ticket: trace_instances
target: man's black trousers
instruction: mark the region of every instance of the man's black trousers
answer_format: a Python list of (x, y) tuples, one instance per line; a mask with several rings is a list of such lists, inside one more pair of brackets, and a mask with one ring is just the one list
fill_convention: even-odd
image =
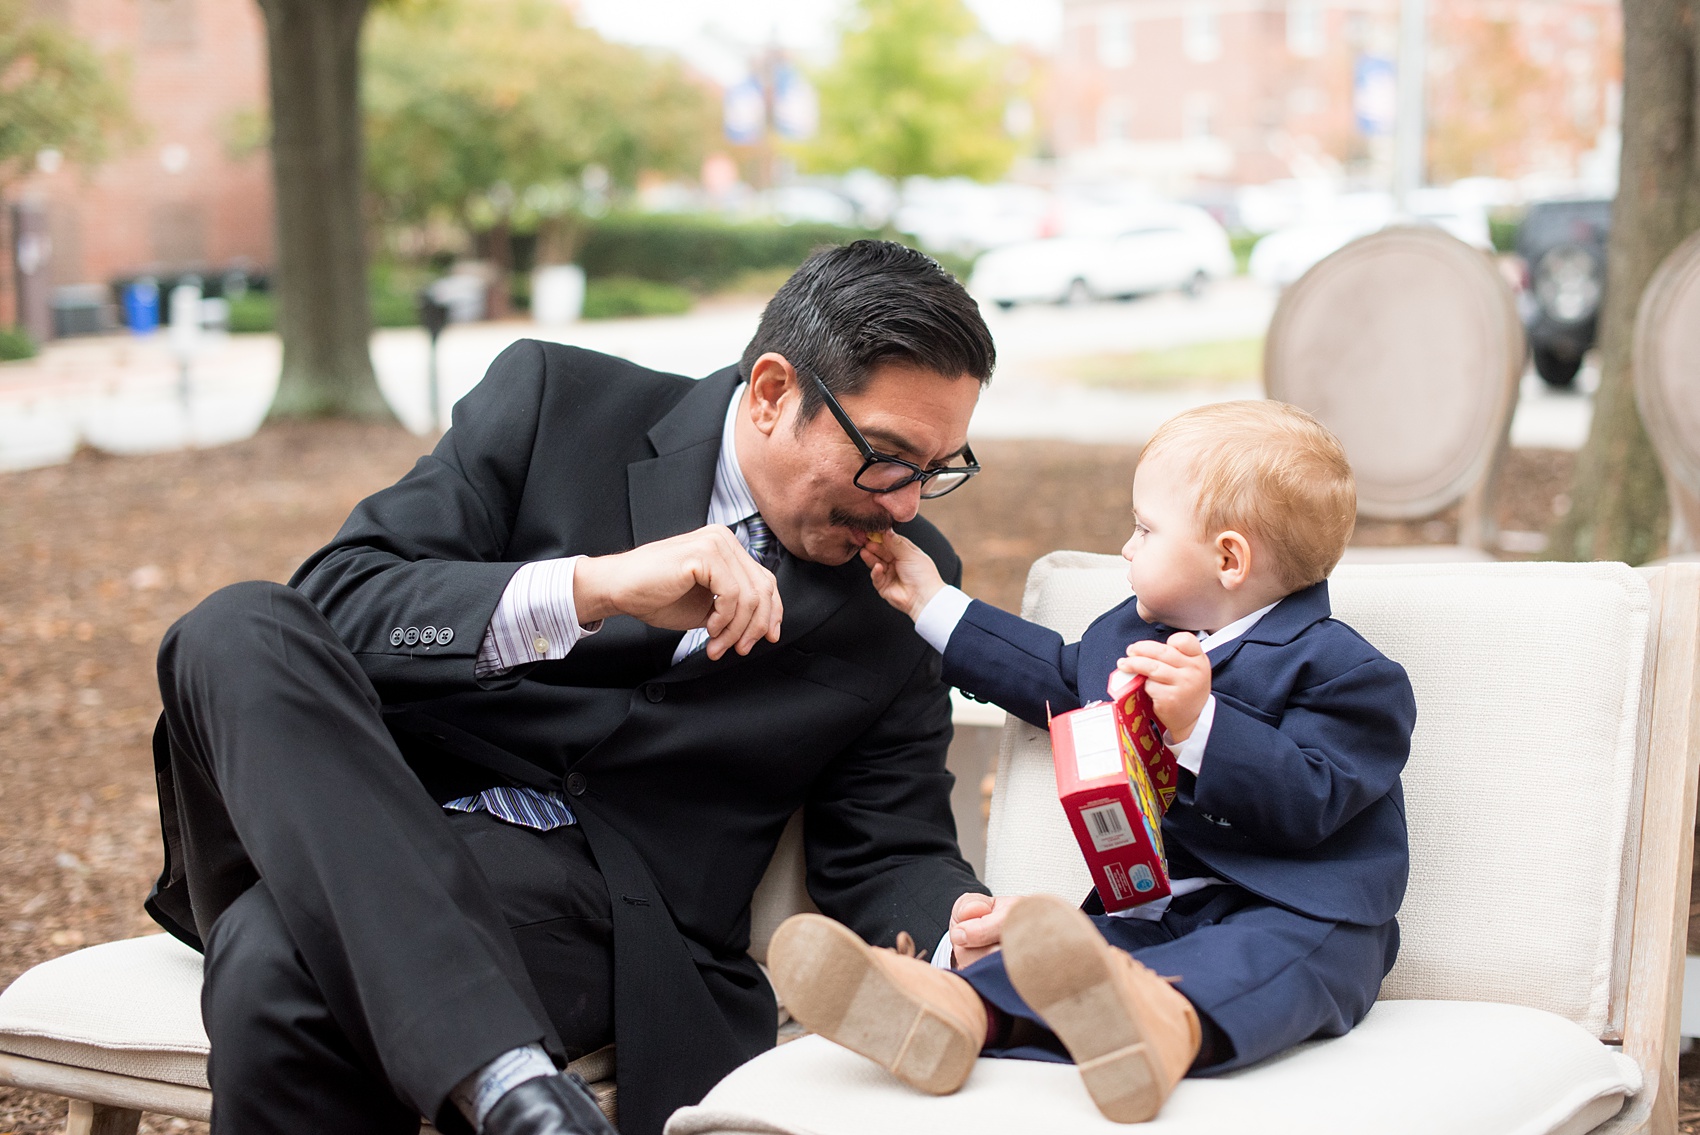
[(202, 1009), (211, 1044), (215, 1135), (415, 1132), (421, 1114), (465, 1130), (445, 1097), (459, 1080), (507, 1049), (541, 1040), (557, 1059), (574, 1058), (613, 1039), (611, 917), (604, 882), (577, 826), (540, 834), (478, 814), (447, 814), (428, 796), (382, 723), (378, 694), (319, 612), (295, 591), (272, 583), (244, 583), (214, 593), (168, 631), (160, 652), (159, 673), (185, 871), (195, 925), (207, 953)]

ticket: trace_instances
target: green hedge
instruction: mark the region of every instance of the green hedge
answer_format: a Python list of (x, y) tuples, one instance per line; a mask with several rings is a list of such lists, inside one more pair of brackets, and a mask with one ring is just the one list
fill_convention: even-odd
[(1257, 242), (1266, 234), (1240, 230), (1230, 232), (1230, 247), (1235, 260), (1237, 274), (1244, 275), (1247, 271), (1251, 253)]
[[(414, 293), (390, 286), (387, 278), (375, 279), (368, 293), (374, 327), (410, 327), (418, 324), (417, 301)], [(269, 292), (250, 291), (230, 302), (229, 329), (232, 333), (261, 333), (274, 331), (276, 323), (275, 300)]]
[(0, 328), (0, 362), (27, 359), (33, 357), (37, 352), (36, 345), (28, 332), (21, 328)]
[(233, 333), (259, 333), (272, 331), (275, 327), (275, 308), (272, 298), (268, 293), (249, 291), (229, 302), (229, 331)]
[(1488, 221), (1491, 241), (1496, 251), (1503, 253), (1515, 252), (1518, 232), (1524, 215), (1520, 210), (1515, 212), (1494, 211), (1489, 213)]
[(656, 315), (682, 314), (691, 308), (693, 301), (692, 293), (676, 285), (620, 276), (588, 280), (582, 312), (583, 319), (596, 319)]
[(737, 223), (711, 217), (669, 214), (618, 214), (596, 219), (590, 224), (577, 260), (589, 278), (627, 277), (672, 284), (703, 293), (721, 289), (752, 270), (796, 267), (817, 247), (880, 235), (866, 230), (826, 224)]

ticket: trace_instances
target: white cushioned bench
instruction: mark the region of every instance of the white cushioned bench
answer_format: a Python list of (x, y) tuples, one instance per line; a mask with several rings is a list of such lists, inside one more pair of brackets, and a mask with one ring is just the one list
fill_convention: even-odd
[[(1696, 657), (1700, 628), (1700, 567), (1643, 574), (1613, 563), (1343, 566), (1331, 586), (1335, 612), (1410, 671), (1420, 711), (1405, 786), (1413, 863), (1399, 958), (1366, 1022), (1344, 1038), (1307, 1043), (1281, 1056), (1218, 1078), (1184, 1081), (1148, 1130), (1164, 1133), (1542, 1135), (1546, 1133), (1675, 1131), (1677, 1010), (1700, 742)], [(982, 1059), (959, 1094), (934, 1099), (904, 1087), (875, 1065), (815, 1036), (750, 1061), (669, 1122), (667, 1135), (769, 1135), (1106, 1133), (1124, 1129), (1098, 1115), (1072, 1066)], [(1045, 732), (1012, 721), (1004, 737), (988, 840), (987, 880), (998, 894), (1047, 892), (1079, 900), (1090, 884), (1057, 802)], [(1076, 638), (1094, 616), (1126, 597), (1124, 566), (1114, 557), (1056, 552), (1034, 566), (1023, 607), (1028, 616)]]
[[(1341, 568), (1334, 585), (1335, 611), (1410, 670), (1420, 706), (1413, 756), (1405, 781), (1414, 860), (1400, 958), (1368, 1020), (1345, 1038), (1313, 1043), (1230, 1076), (1184, 1082), (1150, 1129), (1163, 1132), (1484, 1133), (1674, 1132), (1676, 1109), (1676, 1031), (1700, 740), (1700, 565), (1675, 565), (1643, 576), (1620, 565), (1469, 565)], [(0, 1082), (72, 1098), (71, 1135), (133, 1133), (138, 1110), (201, 1118), (209, 1113), (197, 954), (161, 936), (96, 946), (35, 967), (0, 995)], [(1068, 1066), (982, 1060), (962, 1093), (934, 1100), (904, 1088), (875, 1066), (813, 1036), (749, 1062), (668, 1124), (669, 1135), (850, 1135), (979, 1129), (983, 1134), (1108, 1131)], [(988, 844), (988, 880), (999, 893), (1085, 894), (1088, 882), (1056, 800), (1044, 733), (1012, 720), (1005, 728)], [(1119, 559), (1057, 552), (1034, 565), (1024, 607), (1029, 616), (1076, 637), (1093, 616), (1126, 596)], [(787, 914), (809, 908), (795, 823), (778, 849), (752, 908), (752, 955), (762, 961), (771, 931)], [(613, 1110), (613, 1054), (607, 1049), (577, 1066)]]

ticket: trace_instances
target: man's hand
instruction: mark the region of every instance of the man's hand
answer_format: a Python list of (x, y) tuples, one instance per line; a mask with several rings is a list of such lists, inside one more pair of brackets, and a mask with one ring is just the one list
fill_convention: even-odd
[(710, 632), (706, 650), (710, 659), (720, 659), (729, 649), (745, 655), (763, 638), (777, 643), (781, 632), (782, 605), (774, 575), (755, 561), (726, 526), (712, 525), (682, 535), (643, 545), (625, 553), (581, 559), (574, 573), (574, 600), (580, 622), (587, 624), (615, 614), (631, 615), (650, 625), (675, 631), (704, 627)]
[(978, 893), (965, 893), (953, 904), (948, 935), (952, 950), (954, 967), (959, 969), (975, 962), (1000, 948), (1003, 925), (1011, 909), (1020, 900), (1020, 896), (994, 898)]
[(1125, 657), (1117, 661), (1117, 669), (1128, 673), (1145, 675), (1156, 715), (1174, 741), (1184, 741), (1189, 737), (1211, 693), (1211, 669), (1209, 660), (1196, 636), (1189, 632), (1176, 632), (1164, 642), (1142, 641), (1130, 644)]
[(869, 533), (860, 555), (869, 568), (874, 588), (889, 604), (914, 620), (943, 586), (943, 581), (932, 559), (914, 543), (893, 531)]

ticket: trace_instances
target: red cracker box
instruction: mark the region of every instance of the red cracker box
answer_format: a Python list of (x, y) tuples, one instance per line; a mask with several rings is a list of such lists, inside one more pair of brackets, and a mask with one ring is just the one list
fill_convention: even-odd
[[(1161, 733), (1140, 677), (1113, 702), (1099, 703), (1055, 717), (1050, 723), (1055, 772), (1061, 801), (1106, 911), (1122, 910), (1169, 895), (1170, 889), (1160, 830), (1161, 817), (1175, 789), (1174, 757), (1161, 742)], [(1154, 783), (1153, 769), (1163, 777), (1169, 789), (1164, 794)]]
[(1155, 713), (1149, 693), (1145, 689), (1145, 676), (1127, 674), (1119, 669), (1112, 674), (1108, 687), (1110, 696), (1146, 767), (1152, 786), (1160, 796), (1161, 810), (1164, 814), (1173, 801), (1178, 787), (1178, 767), (1175, 757), (1162, 740), (1164, 730)]

